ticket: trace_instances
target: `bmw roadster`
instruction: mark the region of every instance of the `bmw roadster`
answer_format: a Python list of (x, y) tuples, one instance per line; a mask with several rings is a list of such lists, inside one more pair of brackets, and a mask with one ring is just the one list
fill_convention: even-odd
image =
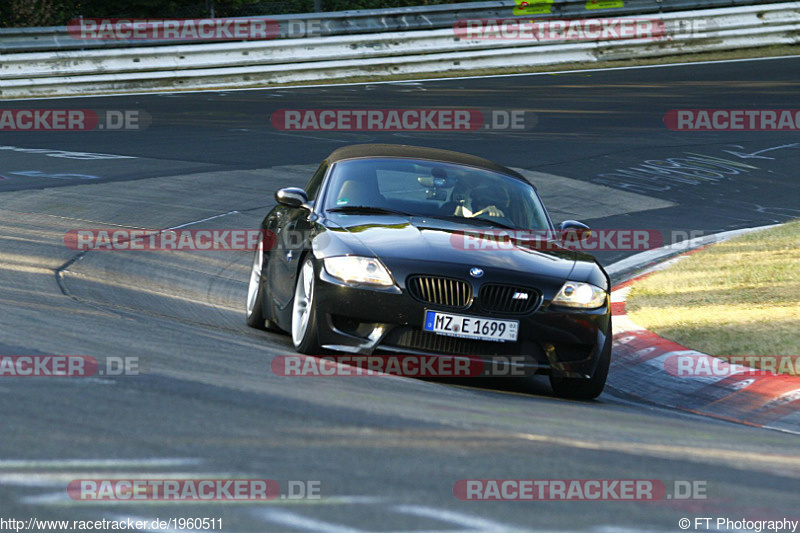
[[(520, 232), (539, 231), (552, 236), (589, 229), (576, 221), (563, 221), (556, 230), (534, 187), (519, 173), (479, 157), (436, 149), (396, 145), (358, 145), (338, 149), (323, 161), (304, 188), (283, 188), (274, 193), (277, 204), (263, 220), (261, 229), (269, 236), (254, 254), (246, 304), (247, 323), (252, 327), (287, 331), (298, 352), (315, 355), (330, 351), (364, 354), (382, 353), (467, 355), (488, 358), (500, 355), (522, 356), (549, 378), (555, 394), (564, 397), (590, 399), (602, 393), (608, 372), (611, 350), (610, 284), (607, 274), (592, 256), (559, 245), (557, 240), (547, 240), (547, 246), (496, 246)], [(487, 238), (495, 245), (483, 246)]]

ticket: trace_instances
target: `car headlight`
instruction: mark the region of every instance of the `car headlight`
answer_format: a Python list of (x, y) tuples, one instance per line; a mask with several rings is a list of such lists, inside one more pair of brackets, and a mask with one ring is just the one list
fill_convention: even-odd
[(564, 306), (587, 309), (595, 309), (603, 306), (606, 301), (606, 291), (588, 283), (581, 282), (567, 281), (562, 287), (551, 303)]
[(373, 258), (353, 256), (341, 256), (337, 257), (324, 258), (324, 264), (325, 270), (331, 275), (336, 278), (347, 283), (360, 283), (379, 286), (393, 286), (394, 282), (391, 275), (388, 270), (379, 259)]

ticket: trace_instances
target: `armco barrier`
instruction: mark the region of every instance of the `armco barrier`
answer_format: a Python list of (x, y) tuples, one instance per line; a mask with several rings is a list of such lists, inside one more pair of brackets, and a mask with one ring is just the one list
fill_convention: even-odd
[[(519, 40), (470, 40), (458, 38), (452, 27), (425, 31), (408, 31), (277, 40), (175, 45), (75, 51), (4, 54), (0, 59), (0, 98), (123, 92), (134, 90), (164, 90), (218, 87), (251, 87), (274, 83), (290, 83), (354, 77), (376, 77), (393, 74), (420, 74), (428, 72), (451, 72), (487, 68), (520, 68), (543, 65), (668, 56), (681, 54), (797, 43), (800, 39), (800, 1), (773, 4), (659, 14), (669, 31), (665, 37), (658, 39), (562, 42)], [(674, 30), (687, 24), (697, 30), (687, 33)]]

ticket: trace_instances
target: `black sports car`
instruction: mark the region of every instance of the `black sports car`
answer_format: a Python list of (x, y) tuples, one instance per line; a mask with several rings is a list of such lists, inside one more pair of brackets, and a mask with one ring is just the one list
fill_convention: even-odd
[(557, 396), (592, 399), (602, 392), (607, 376), (611, 347), (610, 286), (607, 274), (592, 256), (549, 242), (547, 246), (495, 246), (474, 245), (482, 239), (519, 232), (539, 231), (546, 235), (586, 231), (586, 226), (574, 221), (563, 222), (556, 231), (534, 187), (521, 174), (482, 158), (443, 150), (397, 145), (359, 145), (337, 149), (320, 165), (305, 188), (286, 188), (276, 191), (277, 206), (263, 219), (262, 230), (275, 237), (255, 253), (247, 298), (247, 322), (252, 327), (289, 331), (297, 351), (314, 355), (329, 351), (357, 353), (452, 354), (491, 358), (498, 355), (521, 355), (548, 376)]

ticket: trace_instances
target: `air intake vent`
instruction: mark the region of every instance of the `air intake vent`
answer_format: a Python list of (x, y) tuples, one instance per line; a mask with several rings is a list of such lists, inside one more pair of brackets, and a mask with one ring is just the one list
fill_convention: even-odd
[(472, 298), (472, 290), (471, 286), (468, 282), (456, 279), (428, 276), (412, 276), (407, 281), (407, 285), (410, 295), (420, 301), (440, 306), (455, 308), (466, 308), (471, 304)]
[(428, 352), (463, 355), (486, 356), (506, 354), (510, 351), (512, 356), (519, 353), (519, 343), (501, 343), (443, 336), (428, 332), (416, 330), (404, 330), (396, 339), (395, 344), (398, 348), (408, 348)]
[(499, 313), (512, 314), (527, 314), (537, 308), (541, 300), (541, 296), (539, 292), (533, 289), (522, 287), (508, 285), (494, 284), (484, 284), (481, 288), (479, 294), (479, 300), (480, 308), (486, 311)]

